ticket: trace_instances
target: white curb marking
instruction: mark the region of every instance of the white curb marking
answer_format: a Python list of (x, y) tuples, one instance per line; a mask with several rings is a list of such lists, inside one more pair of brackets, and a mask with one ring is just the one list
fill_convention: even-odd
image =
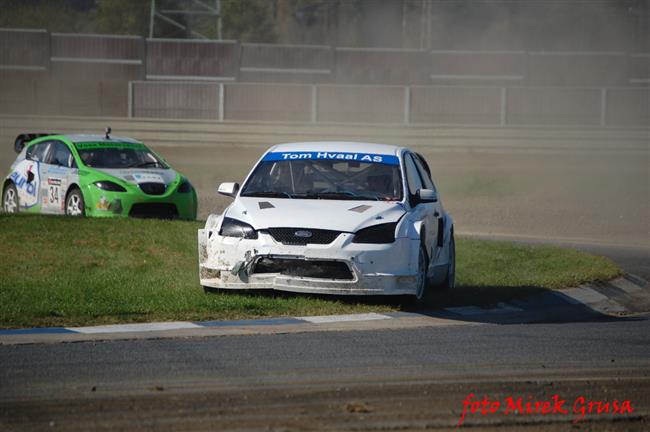
[(634, 293), (642, 290), (642, 288), (632, 282), (625, 279), (618, 281), (612, 285), (628, 293)]
[(65, 329), (72, 331), (85, 334), (116, 333), (137, 332), (159, 331), (182, 329), (186, 329), (205, 328), (201, 326), (190, 322), (160, 322), (158, 323), (142, 323), (134, 324), (112, 325), (81, 327), (71, 327)]
[(318, 324), (321, 323), (346, 322), (363, 321), (379, 320), (392, 319), (392, 317), (376, 313), (366, 313), (362, 314), (351, 314), (341, 315), (323, 316), (319, 316), (297, 317), (299, 319), (309, 322)]
[(568, 297), (569, 297), (569, 301), (575, 304), (579, 303), (586, 304), (591, 304), (600, 302), (608, 300), (608, 297), (602, 294), (591, 288), (582, 288), (572, 288), (563, 290), (559, 293)]

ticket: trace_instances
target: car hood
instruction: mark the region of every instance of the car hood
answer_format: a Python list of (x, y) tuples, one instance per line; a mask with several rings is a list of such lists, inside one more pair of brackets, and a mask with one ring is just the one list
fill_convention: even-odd
[(340, 200), (282, 199), (273, 199), (253, 197), (240, 197), (224, 212), (224, 216), (248, 223), (258, 230), (275, 227), (289, 227), (334, 230), (348, 232), (355, 232), (368, 226), (384, 223), (397, 222), (406, 211), (402, 203), (396, 202)]
[(176, 172), (171, 169), (144, 169), (140, 168), (120, 169), (93, 168), (97, 171), (117, 178), (126, 182), (131, 183), (136, 185), (142, 183), (162, 183), (167, 186), (175, 180), (176, 176)]

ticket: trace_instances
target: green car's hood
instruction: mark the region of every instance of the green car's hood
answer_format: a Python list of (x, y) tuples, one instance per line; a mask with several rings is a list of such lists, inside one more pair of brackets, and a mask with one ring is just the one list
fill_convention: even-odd
[(94, 168), (95, 171), (101, 172), (135, 185), (142, 183), (162, 183), (167, 186), (176, 179), (177, 173), (172, 169), (145, 169), (141, 168), (123, 169), (114, 169)]

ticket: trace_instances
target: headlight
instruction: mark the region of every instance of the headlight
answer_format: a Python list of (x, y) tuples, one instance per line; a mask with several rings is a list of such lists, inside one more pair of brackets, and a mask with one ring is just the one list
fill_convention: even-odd
[(397, 223), (386, 223), (369, 227), (361, 230), (356, 233), (352, 241), (354, 243), (369, 243), (376, 244), (393, 243), (395, 240), (395, 232)]
[(188, 193), (192, 191), (192, 186), (188, 180), (187, 179), (183, 179), (177, 189), (177, 192), (180, 193)]
[(258, 234), (252, 226), (243, 222), (230, 218), (224, 217), (219, 234), (219, 235), (229, 237), (235, 237), (249, 239), (258, 239)]
[(95, 186), (105, 191), (118, 192), (126, 192), (126, 189), (118, 184), (110, 181), (98, 181), (94, 183)]

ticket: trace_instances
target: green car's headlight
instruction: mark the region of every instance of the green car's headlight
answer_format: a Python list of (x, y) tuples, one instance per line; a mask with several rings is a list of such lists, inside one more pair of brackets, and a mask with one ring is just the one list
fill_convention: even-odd
[(352, 241), (354, 243), (365, 243), (378, 244), (393, 243), (395, 240), (395, 232), (397, 223), (387, 223), (376, 225), (360, 230), (356, 233)]
[(241, 221), (235, 219), (224, 217), (219, 234), (219, 235), (227, 237), (235, 237), (249, 239), (257, 239), (258, 235), (257, 231), (250, 225)]
[(126, 192), (126, 189), (118, 184), (110, 181), (98, 181), (93, 184), (100, 189), (105, 191), (116, 192)]
[(179, 193), (188, 193), (192, 191), (192, 186), (190, 182), (186, 179), (183, 179), (177, 189), (178, 194)]

